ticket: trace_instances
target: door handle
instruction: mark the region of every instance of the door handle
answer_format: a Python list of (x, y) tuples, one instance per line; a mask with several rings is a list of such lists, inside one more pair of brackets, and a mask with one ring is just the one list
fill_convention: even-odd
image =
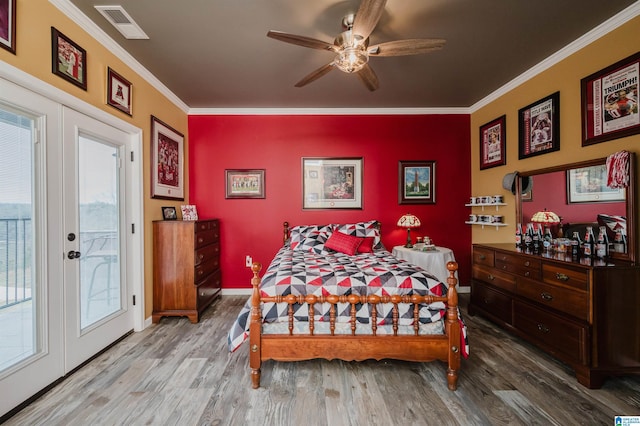
[(75, 259), (80, 258), (81, 254), (80, 252), (76, 251), (69, 251), (67, 255), (68, 259), (72, 259), (71, 260)]

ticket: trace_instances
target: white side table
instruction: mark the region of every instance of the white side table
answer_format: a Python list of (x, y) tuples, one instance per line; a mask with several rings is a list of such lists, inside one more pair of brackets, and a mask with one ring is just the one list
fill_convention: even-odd
[[(402, 259), (422, 268), (437, 278), (446, 285), (449, 272), (446, 267), (448, 261), (456, 261), (452, 250), (444, 247), (436, 247), (436, 250), (428, 251), (422, 251), (402, 246), (394, 246), (392, 253), (397, 258)], [(458, 278), (456, 270), (455, 275)]]

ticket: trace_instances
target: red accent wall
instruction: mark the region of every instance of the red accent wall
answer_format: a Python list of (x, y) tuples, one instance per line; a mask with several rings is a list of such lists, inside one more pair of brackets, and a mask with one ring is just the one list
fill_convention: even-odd
[[(382, 224), (382, 240), (387, 249), (405, 242), (406, 232), (395, 225), (402, 214), (410, 212), (418, 216), (422, 223), (421, 227), (411, 232), (412, 237), (428, 235), (435, 243), (452, 249), (459, 264), (459, 279), (464, 286), (470, 282), (471, 228), (464, 224), (468, 213), (464, 206), (470, 195), (470, 117), (466, 115), (356, 115), (352, 116), (306, 115), (284, 116), (263, 115), (251, 116), (189, 115), (189, 200), (196, 205), (200, 218), (219, 218), (221, 227), (221, 263), (224, 288), (250, 288), (251, 271), (245, 267), (245, 255), (251, 255), (254, 261), (262, 262), (264, 271), (282, 243), (282, 223), (287, 220), (291, 225), (308, 224), (342, 223), (378, 219)], [(301, 157), (363, 157), (363, 210), (302, 210)], [(436, 160), (436, 205), (419, 204), (403, 205), (398, 204), (398, 169), (400, 160)], [(225, 169), (265, 169), (266, 199), (225, 199)]]

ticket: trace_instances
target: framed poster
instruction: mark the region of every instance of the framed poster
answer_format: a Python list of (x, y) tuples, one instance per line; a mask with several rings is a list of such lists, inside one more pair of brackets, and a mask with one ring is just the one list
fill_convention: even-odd
[(560, 124), (560, 113), (559, 92), (556, 92), (519, 110), (518, 118), (519, 122), (519, 159), (540, 155), (560, 150), (560, 134), (559, 130)]
[(0, 47), (1, 47), (15, 54), (16, 52), (16, 0), (0, 0)]
[(302, 158), (302, 167), (303, 209), (363, 209), (363, 185), (362, 181), (363, 171), (363, 158)]
[(481, 170), (506, 164), (506, 114), (496, 119), (481, 126), (480, 127), (480, 168)]
[(108, 66), (107, 77), (107, 104), (131, 116), (132, 114), (132, 84), (127, 80), (109, 67)]
[(184, 136), (160, 120), (151, 115), (151, 198), (184, 200)]
[(86, 51), (63, 34), (53, 27), (51, 27), (52, 41), (52, 72), (86, 91), (87, 89), (87, 78)]
[(577, 203), (614, 202), (626, 201), (626, 190), (621, 188), (614, 189), (607, 186), (607, 177), (606, 164), (587, 167), (567, 170), (566, 174), (567, 180), (567, 200), (568, 204)]
[(225, 198), (265, 198), (265, 169), (255, 169), (253, 170), (225, 170), (226, 192)]
[(635, 134), (640, 133), (640, 115), (638, 111), (638, 84), (640, 76), (640, 52), (639, 52), (620, 61), (581, 80), (582, 132), (582, 146), (586, 146)]
[(435, 161), (399, 161), (399, 204), (435, 204)]

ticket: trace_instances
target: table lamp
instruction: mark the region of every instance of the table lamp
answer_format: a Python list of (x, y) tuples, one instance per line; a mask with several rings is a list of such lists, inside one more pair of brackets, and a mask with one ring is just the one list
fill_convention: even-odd
[(412, 248), (413, 246), (411, 242), (410, 233), (410, 229), (419, 227), (421, 225), (420, 221), (417, 217), (409, 213), (402, 216), (397, 222), (397, 226), (407, 228), (407, 241), (404, 247), (408, 248)]
[(540, 211), (534, 214), (531, 219), (532, 222), (547, 224), (555, 224), (560, 222), (559, 216), (553, 212), (547, 211), (545, 207), (544, 211)]

